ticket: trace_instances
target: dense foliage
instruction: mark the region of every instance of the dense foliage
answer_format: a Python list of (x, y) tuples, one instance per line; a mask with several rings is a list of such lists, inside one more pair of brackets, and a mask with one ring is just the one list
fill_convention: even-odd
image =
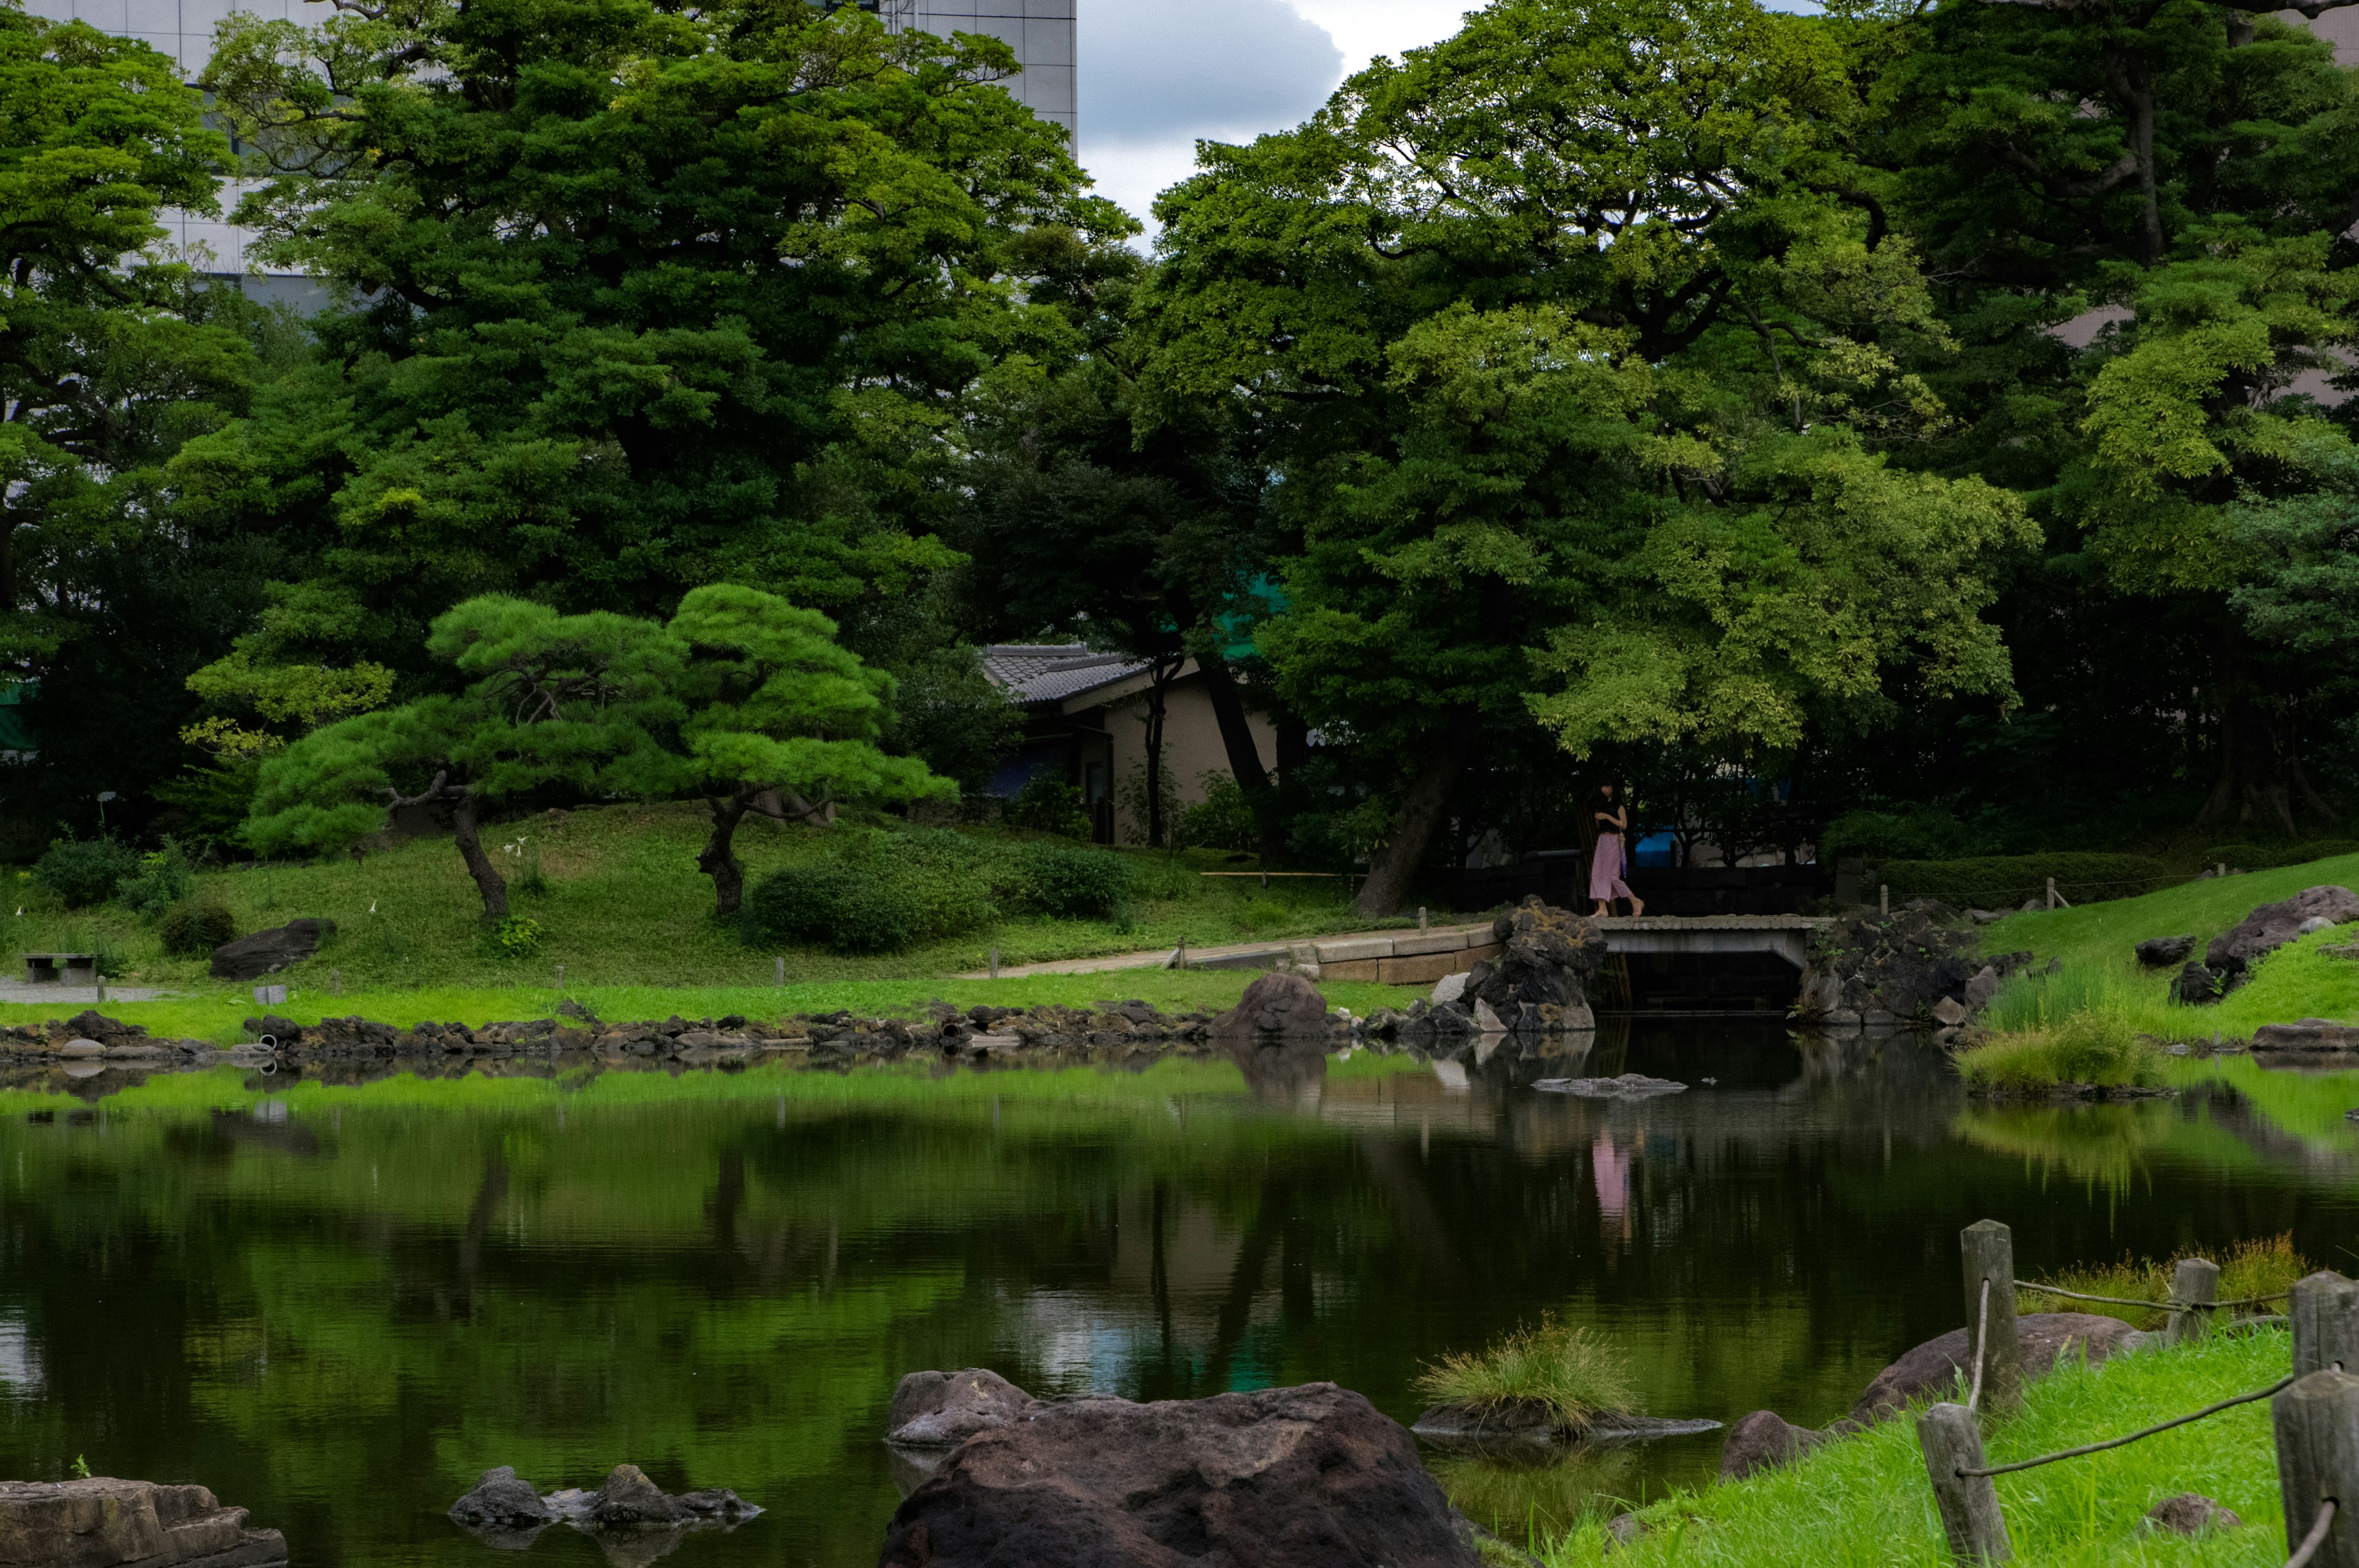
[(888, 952), (981, 929), (1003, 911), (1072, 918), (1103, 917), (1115, 914), (1131, 892), (1134, 871), (1128, 861), (1110, 852), (1049, 841), (995, 842), (951, 832), (915, 830), (897, 834), (849, 833), (831, 853), (789, 866), (759, 880), (745, 900), (740, 926), (748, 943), (799, 942), (852, 953)]
[[(2359, 755), (2359, 406), (2345, 399), (2359, 329), (2359, 80), (2303, 27), (2236, 0), (1848, 3), (1803, 17), (1741, 0), (1495, 0), (1446, 41), (1358, 70), (1308, 123), (1241, 146), (1206, 143), (1146, 256), (1049, 127), (998, 90), (1013, 55), (791, 0), (409, 0), (308, 24), (234, 16), (203, 81), (239, 143), (261, 255), (325, 279), (334, 306), (298, 324), (151, 254), (161, 207), (208, 210), (230, 151), (152, 50), (0, 8), (0, 206), (12, 213), (0, 611), (40, 752), (10, 769), (9, 824), (34, 843), (92, 832), (98, 787), (136, 829), (235, 851), (339, 849), (429, 793), (462, 816), (585, 798), (696, 793), (715, 803), (704, 864), (724, 915), (738, 903), (737, 819), (980, 793), (1021, 723), (980, 672), (982, 641), (1077, 638), (1147, 663), (1138, 834), (1368, 871), (1362, 908), (1387, 911), (1442, 866), (1582, 842), (1589, 786), (1617, 776), (1683, 854), (1843, 849), (1915, 862), (2113, 849), (2182, 829), (2244, 845), (2325, 830)], [(1163, 771), (1165, 695), (1185, 675), (1209, 697), (1229, 767), (1212, 802), (1183, 812)], [(887, 945), (976, 916), (908, 907), (853, 921)], [(811, 899), (849, 907), (895, 882), (814, 869)], [(1044, 793), (1016, 816), (1071, 834), (1086, 822)]]

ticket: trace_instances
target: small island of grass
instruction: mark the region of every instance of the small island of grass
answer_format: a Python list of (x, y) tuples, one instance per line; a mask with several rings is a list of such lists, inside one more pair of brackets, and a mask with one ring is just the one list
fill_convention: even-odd
[(1466, 1435), (1528, 1433), (1544, 1428), (1557, 1438), (1577, 1438), (1608, 1416), (1636, 1414), (1642, 1405), (1624, 1356), (1583, 1329), (1564, 1325), (1545, 1313), (1537, 1325), (1521, 1325), (1479, 1353), (1451, 1353), (1427, 1366), (1413, 1386), (1435, 1403), (1419, 1421), (1419, 1431), (1449, 1431)]
[(2070, 1014), (2056, 1022), (1989, 1034), (1955, 1056), (1957, 1069), (1972, 1089), (1995, 1094), (2158, 1090), (2165, 1085), (2163, 1047), (2116, 1013), (2093, 1011)]

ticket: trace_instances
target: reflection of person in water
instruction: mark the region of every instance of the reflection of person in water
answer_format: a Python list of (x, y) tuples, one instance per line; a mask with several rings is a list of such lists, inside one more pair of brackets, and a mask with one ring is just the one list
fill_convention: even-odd
[(1625, 840), (1629, 826), (1627, 804), (1614, 783), (1601, 784), (1593, 815), (1599, 830), (1591, 860), (1590, 895), (1596, 903), (1592, 914), (1599, 919), (1611, 916), (1614, 899), (1628, 899), (1633, 917), (1643, 914), (1644, 906), (1622, 876), (1627, 863)]
[(1629, 1208), (1631, 1154), (1617, 1149), (1610, 1130), (1600, 1130), (1593, 1143), (1593, 1176), (1605, 1233), (1610, 1237), (1617, 1227), (1622, 1238), (1627, 1241), (1632, 1230)]

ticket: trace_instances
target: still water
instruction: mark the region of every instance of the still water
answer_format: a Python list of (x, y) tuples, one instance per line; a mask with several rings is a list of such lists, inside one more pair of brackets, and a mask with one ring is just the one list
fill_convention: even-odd
[[(299, 1564), (598, 1563), (597, 1544), (558, 1529), (521, 1556), (491, 1552), (441, 1517), (484, 1467), (509, 1463), (543, 1487), (590, 1485), (627, 1459), (672, 1489), (729, 1486), (770, 1511), (734, 1533), (689, 1536), (669, 1563), (870, 1565), (897, 1495), (879, 1437), (894, 1382), (910, 1368), (990, 1366), (1030, 1390), (1163, 1398), (1331, 1379), (1410, 1421), (1419, 1362), (1553, 1311), (1625, 1348), (1654, 1414), (1729, 1420), (1763, 1405), (1813, 1425), (1840, 1414), (1886, 1360), (1959, 1321), (1955, 1231), (1985, 1215), (2011, 1222), (2028, 1269), (2288, 1232), (2310, 1258), (2351, 1267), (2359, 1148), (2339, 1114), (2359, 1087), (2310, 1083), (2280, 1106), (2248, 1084), (2140, 1106), (2011, 1109), (1972, 1105), (1924, 1044), (1798, 1036), (1761, 1024), (1684, 1022), (1604, 1035), (1578, 1071), (1653, 1073), (1697, 1087), (1643, 1105), (1570, 1100), (1519, 1086), (1566, 1063), (1429, 1064), (1408, 1055), (1167, 1061), (1147, 1071), (598, 1072), (331, 1084), (224, 1069), (108, 1088), (113, 1076), (0, 1091), (0, 1476), (54, 1479), (82, 1455), (95, 1473), (202, 1482), (286, 1533)], [(1507, 1525), (1566, 1517), (1593, 1495), (1635, 1498), (1716, 1471), (1717, 1436), (1619, 1450), (1535, 1473), (1433, 1460), (1470, 1513)]]

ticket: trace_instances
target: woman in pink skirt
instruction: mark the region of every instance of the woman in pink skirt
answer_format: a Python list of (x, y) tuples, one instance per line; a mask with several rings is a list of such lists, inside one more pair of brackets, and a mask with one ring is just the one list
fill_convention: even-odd
[(1617, 787), (1611, 782), (1601, 785), (1593, 817), (1599, 828), (1591, 861), (1590, 895), (1595, 902), (1593, 918), (1610, 918), (1614, 899), (1628, 899), (1633, 918), (1644, 914), (1644, 904), (1630, 889), (1622, 874), (1627, 863), (1624, 839), (1629, 827), (1626, 802), (1617, 800)]

